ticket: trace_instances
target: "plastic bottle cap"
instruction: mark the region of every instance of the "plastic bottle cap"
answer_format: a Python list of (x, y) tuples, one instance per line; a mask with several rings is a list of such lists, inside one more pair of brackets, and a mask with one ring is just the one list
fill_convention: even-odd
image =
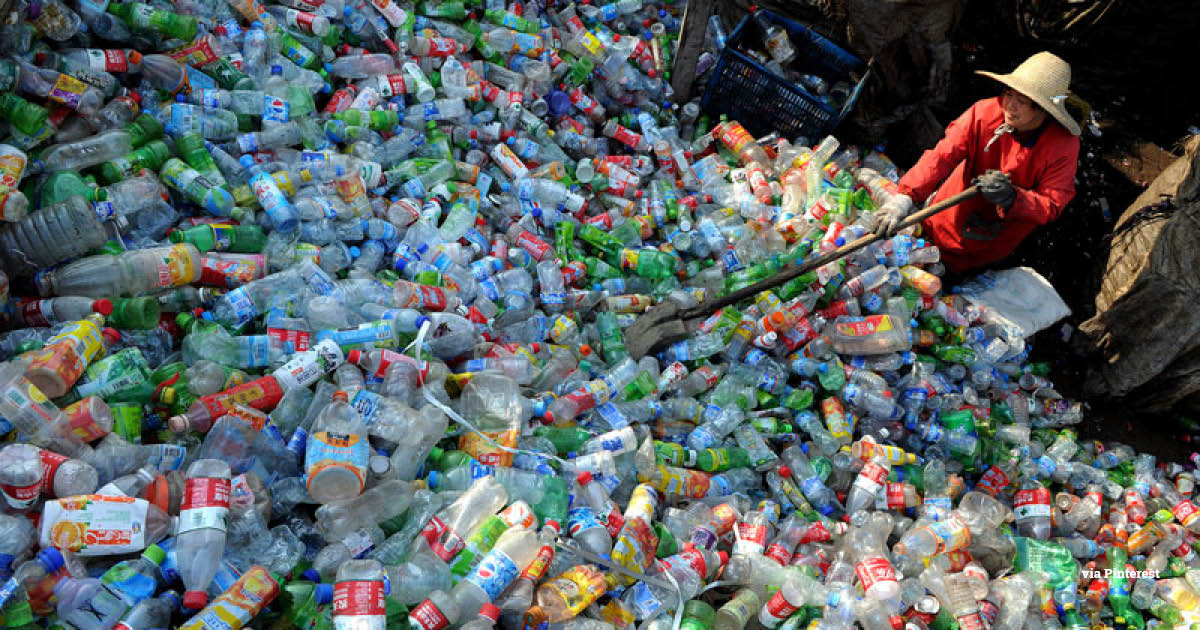
[(270, 71), (271, 75), (283, 75), (283, 69), (281, 65), (276, 64), (272, 65)]
[(114, 345), (120, 341), (120, 333), (116, 329), (109, 327), (105, 327), (102, 331), (102, 338), (110, 345)]
[(437, 471), (430, 471), (426, 478), (426, 484), (431, 490), (436, 488), (438, 484), (438, 475)]
[(184, 593), (183, 604), (184, 607), (191, 610), (199, 610), (203, 608), (207, 602), (208, 598), (206, 591), (196, 590), (190, 590)]
[(239, 164), (245, 168), (250, 168), (256, 165), (255, 164), (253, 157), (247, 154), (248, 155), (242, 155), (239, 159)]
[(314, 601), (319, 605), (325, 605), (331, 603), (333, 600), (333, 585), (325, 583), (318, 583), (314, 590)]
[(251, 28), (259, 29), (263, 29), (264, 27), (263, 23), (260, 21), (255, 20), (251, 24)]
[(789, 466), (783, 465), (778, 468), (778, 474), (783, 477), (787, 478), (792, 476), (792, 472)]
[(561, 526), (557, 520), (552, 519), (548, 519), (544, 524), (544, 528), (550, 528), (557, 534), (561, 532)]
[(336, 390), (332, 395), (332, 400), (335, 401), (348, 402), (349, 398), (347, 393), (343, 390)]
[(142, 556), (156, 565), (161, 565), (165, 558), (166, 553), (163, 548), (155, 544), (151, 544), (143, 551)]
[(92, 304), (93, 311), (107, 317), (113, 312), (113, 304), (111, 300), (102, 298), (94, 301)]
[(64, 564), (64, 559), (59, 550), (53, 547), (48, 547), (38, 552), (37, 557), (47, 569), (47, 573), (52, 573), (61, 568)]
[(186, 431), (190, 425), (190, 423), (186, 416), (182, 415), (178, 415), (168, 418), (168, 426), (173, 433), (182, 433)]
[(590, 471), (583, 471), (577, 475), (576, 480), (578, 484), (583, 485), (587, 485), (593, 481), (593, 477)]
[(491, 619), (494, 622), (498, 621), (501, 612), (498, 606), (489, 602), (482, 605), (478, 615)]
[(318, 583), (322, 580), (319, 574), (315, 569), (309, 568), (303, 571), (300, 576), (301, 579)]
[(428, 316), (422, 315), (415, 320), (415, 325), (418, 330), (427, 322), (431, 322), (431, 320)]
[(175, 95), (175, 102), (180, 103), (184, 103), (186, 102), (186, 98), (184, 94), (180, 93)]
[(127, 95), (136, 103), (140, 105), (142, 101), (142, 97), (139, 92), (133, 91)]

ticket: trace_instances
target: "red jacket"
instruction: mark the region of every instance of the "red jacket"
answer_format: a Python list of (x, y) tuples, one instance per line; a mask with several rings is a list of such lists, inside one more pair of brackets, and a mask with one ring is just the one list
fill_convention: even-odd
[(970, 186), (972, 179), (990, 169), (1007, 172), (1017, 192), (1016, 201), (1007, 209), (989, 203), (980, 196), (928, 218), (922, 225), (926, 237), (939, 247), (943, 261), (951, 271), (959, 272), (1003, 259), (1036, 227), (1056, 220), (1075, 193), (1074, 181), (1080, 144), (1079, 139), (1051, 118), (1031, 147), (1023, 147), (1011, 133), (1004, 134), (985, 150), (985, 146), (1004, 119), (999, 97), (979, 101), (948, 126), (944, 138), (932, 149), (927, 151), (899, 182), (899, 190), (913, 199), (914, 205), (919, 206), (938, 188), (931, 204), (954, 195)]

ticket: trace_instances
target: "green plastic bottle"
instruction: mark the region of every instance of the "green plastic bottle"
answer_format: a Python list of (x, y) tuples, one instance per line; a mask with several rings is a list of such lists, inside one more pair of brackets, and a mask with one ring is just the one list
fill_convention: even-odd
[(535, 429), (534, 434), (552, 441), (560, 456), (572, 452), (578, 452), (584, 443), (593, 437), (590, 431), (581, 427), (575, 426), (568, 427), (548, 426)]
[(159, 139), (164, 136), (164, 129), (160, 121), (149, 113), (143, 113), (130, 122), (122, 128), (130, 134), (131, 144), (134, 149), (141, 148), (153, 140)]
[(10, 123), (15, 127), (26, 134), (35, 135), (42, 129), (48, 118), (48, 112), (44, 107), (30, 102), (10, 91), (0, 92), (0, 116)]
[(262, 251), (266, 242), (266, 236), (261, 227), (254, 225), (221, 225), (205, 224), (182, 230), (175, 230), (169, 234), (169, 240), (173, 243), (192, 243), (202, 252), (212, 251), (242, 253), (257, 253)]
[(198, 20), (194, 17), (154, 8), (149, 5), (140, 3), (109, 3), (107, 11), (121, 18), (131, 29), (143, 31), (156, 31), (169, 37), (189, 42), (196, 38), (198, 26)]
[(101, 164), (99, 171), (101, 181), (107, 185), (127, 178), (143, 168), (157, 171), (171, 156), (171, 151), (162, 140), (154, 140), (120, 158)]
[(139, 297), (137, 298), (113, 298), (113, 313), (107, 317), (107, 324), (117, 329), (128, 329), (149, 330), (157, 327), (160, 316), (160, 306), (158, 300), (154, 297)]

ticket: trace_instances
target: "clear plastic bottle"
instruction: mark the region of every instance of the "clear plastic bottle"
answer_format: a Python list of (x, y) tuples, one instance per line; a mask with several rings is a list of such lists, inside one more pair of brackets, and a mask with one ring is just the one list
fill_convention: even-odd
[(189, 465), (176, 536), (176, 551), (181, 579), (186, 589), (183, 600), (184, 608), (199, 610), (207, 604), (207, 588), (216, 573), (224, 551), (230, 499), (230, 467), (222, 460), (202, 459)]
[(349, 404), (347, 394), (343, 391), (334, 392), (333, 400), (314, 422), (306, 448), (305, 470), (308, 477), (307, 487), (310, 494), (317, 503), (325, 504), (358, 496), (363, 490), (370, 450), (367, 440), (367, 428), (356, 410)]
[(103, 245), (108, 239), (111, 232), (89, 202), (81, 196), (72, 196), (64, 201), (35, 211), (16, 223), (6, 223), (0, 226), (0, 254), (6, 267), (15, 273), (30, 275), (41, 269), (87, 253)]
[(67, 264), (35, 279), (39, 290), (44, 295), (81, 295), (93, 297), (103, 297), (135, 295), (157, 289), (191, 284), (199, 279), (201, 270), (201, 256), (192, 244), (178, 244), (170, 246), (127, 251), (116, 255), (104, 254), (81, 259)]
[(335, 628), (369, 628), (384, 627), (386, 619), (386, 599), (384, 582), (386, 575), (380, 562), (371, 558), (360, 560), (348, 560), (338, 569), (333, 591), (332, 614)]

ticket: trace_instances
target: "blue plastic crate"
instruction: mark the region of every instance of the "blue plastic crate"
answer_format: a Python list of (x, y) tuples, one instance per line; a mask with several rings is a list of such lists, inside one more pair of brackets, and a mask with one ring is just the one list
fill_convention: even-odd
[(851, 72), (860, 77), (842, 108), (836, 110), (805, 90), (803, 86), (775, 74), (746, 54), (738, 50), (738, 46), (753, 40), (756, 46), (764, 34), (750, 16), (745, 17), (729, 37), (710, 76), (701, 104), (704, 110), (714, 114), (724, 114), (740, 123), (756, 137), (776, 131), (787, 137), (806, 136), (814, 142), (833, 131), (854, 106), (869, 75), (868, 65), (809, 28), (768, 11), (763, 11), (768, 20), (786, 29), (797, 54), (791, 64), (804, 72), (822, 77), (831, 84), (841, 81), (851, 82)]

